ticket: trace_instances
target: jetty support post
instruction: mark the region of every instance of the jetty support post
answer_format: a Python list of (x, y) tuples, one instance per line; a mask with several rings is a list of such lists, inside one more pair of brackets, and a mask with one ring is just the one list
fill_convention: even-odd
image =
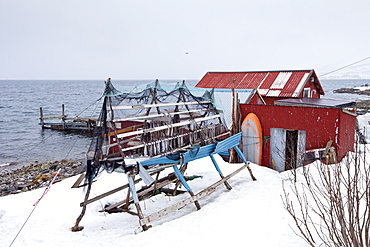
[(41, 106), (40, 109), (40, 123), (42, 127), (43, 130), (44, 128), (44, 123), (43, 114), (43, 110)]
[(63, 103), (62, 105), (62, 113), (61, 117), (63, 125), (63, 129), (64, 131), (66, 126), (65, 123), (65, 108)]

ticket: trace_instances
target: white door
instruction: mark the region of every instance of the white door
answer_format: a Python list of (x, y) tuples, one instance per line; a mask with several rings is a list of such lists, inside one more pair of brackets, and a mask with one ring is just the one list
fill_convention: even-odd
[(270, 141), (270, 167), (280, 172), (284, 171), (285, 169), (285, 161), (286, 139), (286, 131), (285, 129), (277, 128), (271, 128), (270, 131), (271, 138)]
[(297, 161), (296, 166), (299, 167), (303, 165), (304, 153), (304, 152), (306, 149), (306, 131), (303, 131), (299, 130), (298, 133), (297, 154)]
[[(286, 155), (286, 142), (287, 130), (279, 128), (271, 128), (270, 131), (271, 138), (270, 141), (270, 167), (280, 172), (284, 171), (286, 170), (285, 166), (287, 158)], [(298, 130), (298, 139), (296, 139), (296, 143), (292, 144), (297, 146), (297, 155), (295, 160), (291, 162), (295, 162), (295, 167), (299, 167), (303, 165), (303, 153), (306, 147), (306, 131)]]

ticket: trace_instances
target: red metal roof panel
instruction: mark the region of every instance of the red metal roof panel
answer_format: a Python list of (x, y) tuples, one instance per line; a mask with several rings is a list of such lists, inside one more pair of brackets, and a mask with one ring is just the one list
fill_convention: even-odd
[(237, 87), (241, 89), (246, 88), (246, 87), (256, 89), (254, 88), (259, 88), (259, 87), (261, 83), (267, 75), (266, 71), (265, 73), (246, 73), (243, 79), (244, 80), (241, 80)]
[(308, 72), (300, 71), (293, 74), (292, 75), (287, 82), (283, 89), (281, 95), (280, 93), (280, 97), (298, 97), (304, 86), (307, 80), (310, 73)]
[[(309, 78), (315, 72), (312, 70), (288, 70), (286, 71), (272, 71), (250, 72), (208, 72), (198, 83), (195, 87), (206, 88), (225, 88), (248, 89), (258, 89), (260, 94), (260, 95), (269, 97), (298, 97), (302, 91), (305, 84)], [(319, 82), (316, 83), (321, 95), (324, 93)]]

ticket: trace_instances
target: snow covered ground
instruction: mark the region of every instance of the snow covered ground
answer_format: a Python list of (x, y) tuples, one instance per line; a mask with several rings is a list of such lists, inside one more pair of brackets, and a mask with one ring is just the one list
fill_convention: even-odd
[[(153, 227), (145, 232), (141, 232), (138, 221), (138, 217), (126, 213), (110, 214), (97, 212), (105, 205), (125, 199), (126, 191), (122, 191), (89, 205), (80, 225), (86, 227), (80, 232), (71, 232), (71, 228), (74, 224), (81, 211), (79, 204), (84, 200), (84, 189), (70, 189), (77, 177), (67, 179), (53, 185), (51, 189), (35, 208), (33, 204), (40, 198), (45, 189), (39, 189), (28, 192), (4, 197), (0, 197), (0, 246), (146, 246), (220, 246), (225, 245), (242, 246), (307, 246), (306, 242), (294, 233), (295, 226), (291, 218), (283, 207), (281, 196), (283, 192), (282, 182), (290, 183), (291, 171), (279, 173), (271, 169), (251, 164), (251, 168), (258, 181), (252, 181), (246, 168), (228, 181), (233, 188), (230, 192), (222, 185), (211, 195), (200, 200), (202, 208), (198, 212), (193, 204), (150, 223)], [(210, 158), (205, 158), (190, 163), (186, 175), (199, 175), (203, 177), (189, 182), (195, 194), (220, 179), (214, 168)], [(125, 173), (103, 173), (93, 185), (90, 198), (127, 183)], [(172, 198), (161, 194), (141, 202), (141, 206), (144, 210), (144, 214), (148, 215), (188, 197), (187, 193)], [(359, 128), (364, 131), (368, 141), (370, 114), (358, 116)], [(230, 164), (217, 157), (221, 168), (226, 176), (237, 169), (243, 164)], [(24, 228), (20, 230), (25, 222)]]
[(370, 143), (370, 113), (366, 113), (368, 114), (361, 115), (357, 117), (359, 129), (364, 136), (366, 137), (367, 143)]
[(353, 88), (355, 89), (359, 89), (357, 90), (362, 91), (370, 90), (370, 87), (365, 85), (357, 87)]
[[(80, 232), (71, 232), (71, 228), (81, 211), (79, 203), (83, 201), (84, 195), (83, 189), (70, 189), (77, 178), (73, 177), (53, 185), (51, 189), (34, 209), (33, 205), (45, 190), (41, 189), (0, 198), (0, 227), (1, 237), (0, 246), (10, 246), (14, 239), (12, 246), (165, 246), (221, 246), (225, 245), (242, 246), (307, 246), (304, 240), (297, 236), (292, 230), (294, 223), (283, 207), (281, 197), (282, 193), (282, 181), (288, 178), (290, 173), (279, 173), (270, 169), (251, 164), (251, 168), (258, 181), (252, 181), (246, 168), (228, 181), (233, 188), (230, 192), (222, 185), (211, 195), (200, 200), (202, 208), (198, 212), (193, 204), (188, 205), (184, 208), (161, 218), (151, 223), (153, 227), (147, 231), (141, 233), (137, 217), (126, 213), (108, 214), (97, 212), (107, 203), (111, 203), (125, 198), (126, 191), (120, 192), (89, 205), (80, 225), (86, 227)], [(190, 163), (186, 175), (200, 175), (204, 177), (188, 182), (195, 193), (216, 182), (219, 177), (209, 157)], [(119, 173), (108, 174), (104, 172), (99, 180), (93, 184), (91, 197), (122, 185), (126, 183), (125, 174)], [(188, 193), (173, 197), (162, 195), (155, 196), (140, 203), (146, 215), (155, 212), (187, 197)], [(239, 168), (242, 164), (229, 164), (216, 157), (225, 175)], [(31, 215), (16, 239), (15, 237), (31, 213)]]

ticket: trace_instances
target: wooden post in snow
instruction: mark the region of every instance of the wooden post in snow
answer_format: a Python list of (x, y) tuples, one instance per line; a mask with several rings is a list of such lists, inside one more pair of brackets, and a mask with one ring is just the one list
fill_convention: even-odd
[[(234, 135), (237, 133), (238, 133), (238, 120), (237, 122), (238, 114), (237, 115), (238, 104), (237, 94), (235, 91), (235, 84), (236, 78), (233, 78), (232, 85), (232, 121), (231, 134)], [(236, 153), (234, 149), (231, 149), (230, 151), (230, 155), (229, 162), (232, 163), (236, 163), (238, 160)]]

